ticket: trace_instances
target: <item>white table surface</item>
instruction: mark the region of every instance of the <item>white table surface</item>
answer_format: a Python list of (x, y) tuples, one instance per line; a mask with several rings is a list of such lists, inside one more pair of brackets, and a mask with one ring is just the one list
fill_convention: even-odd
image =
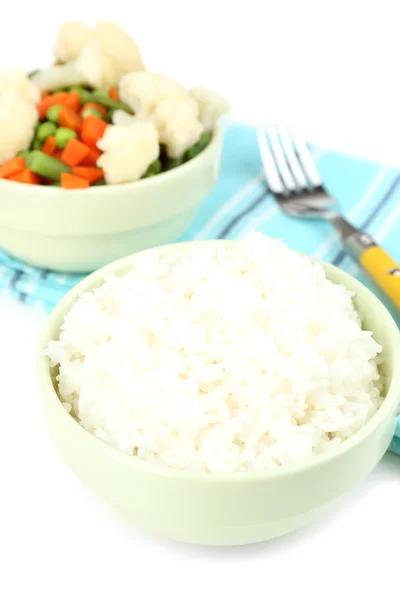
[[(45, 315), (3, 297), (0, 301), (0, 355), (2, 359), (2, 428), (0, 436), (0, 565), (0, 599), (27, 599), (37, 595), (43, 600), (125, 598), (153, 599), (172, 595), (175, 599), (272, 597), (277, 600), (292, 597), (357, 599), (367, 593), (399, 597), (400, 459), (388, 454), (364, 482), (340, 499), (324, 521), (280, 540), (251, 547), (224, 549), (197, 548), (156, 539), (128, 526), (112, 513), (64, 467), (49, 444), (40, 413), (34, 363), (36, 342)], [(157, 1), (141, 5), (115, 0), (111, 3), (95, 3), (99, 19), (112, 19), (126, 26), (139, 42), (150, 67), (181, 78), (185, 83), (211, 85), (233, 98), (235, 116), (253, 123), (290, 122), (305, 132), (310, 140), (400, 167), (400, 128), (398, 92), (398, 30), (394, 3), (383, 0), (369, 8), (356, 2), (270, 2), (251, 0), (228, 9), (224, 2), (203, 0), (201, 5), (183, 0)], [(40, 3), (39, 16), (36, 3), (8, 3), (6, 16), (0, 20), (0, 69), (16, 64), (30, 69), (48, 60), (47, 49), (52, 45), (52, 33), (61, 21), (59, 14), (69, 11), (64, 17), (93, 21), (94, 5), (71, 0), (62, 8), (47, 0)]]

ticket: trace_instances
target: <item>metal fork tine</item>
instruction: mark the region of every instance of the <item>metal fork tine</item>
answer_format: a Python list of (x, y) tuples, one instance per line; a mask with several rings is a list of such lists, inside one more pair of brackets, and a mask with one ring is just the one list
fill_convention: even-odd
[(285, 186), (288, 191), (296, 191), (296, 184), (290, 171), (279, 140), (276, 130), (271, 130), (269, 137), (275, 159), (282, 179)]
[(320, 186), (322, 185), (322, 181), (313, 160), (308, 148), (304, 141), (299, 136), (295, 135), (293, 137), (296, 150), (299, 157), (305, 173), (310, 182), (316, 187)]
[(268, 185), (282, 210), (289, 216), (308, 218), (322, 218), (329, 219), (336, 214), (335, 201), (324, 189), (321, 179), (308, 148), (301, 138), (292, 136), (287, 128), (275, 129), (267, 135), (262, 130), (258, 130), (258, 137), (260, 153)]
[(280, 194), (284, 193), (285, 190), (277, 169), (275, 163), (272, 153), (264, 132), (261, 128), (258, 132), (258, 139), (261, 158), (267, 182), (270, 189), (273, 193)]
[(302, 168), (293, 146), (293, 142), (287, 130), (283, 130), (280, 134), (282, 145), (288, 162), (298, 188), (301, 190), (307, 188), (307, 180), (305, 176)]

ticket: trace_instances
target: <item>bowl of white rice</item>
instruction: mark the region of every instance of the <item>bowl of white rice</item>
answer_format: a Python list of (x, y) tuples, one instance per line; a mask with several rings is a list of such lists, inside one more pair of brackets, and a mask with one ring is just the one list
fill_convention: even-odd
[(385, 453), (393, 436), (400, 398), (400, 336), (396, 323), (381, 302), (362, 284), (339, 269), (293, 251), (282, 242), (254, 232), (242, 240), (193, 242), (153, 248), (118, 261), (86, 277), (60, 302), (49, 318), (38, 348), (38, 373), (44, 411), (51, 439), (67, 466), (105, 501), (134, 524), (168, 538), (206, 545), (239, 545), (275, 538), (309, 523), (329, 508), (331, 502), (368, 474)]

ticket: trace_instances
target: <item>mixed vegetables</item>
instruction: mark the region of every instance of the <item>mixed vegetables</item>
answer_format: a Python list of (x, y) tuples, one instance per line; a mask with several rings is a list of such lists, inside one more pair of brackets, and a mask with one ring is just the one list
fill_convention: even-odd
[(27, 75), (23, 71), (12, 69), (0, 75), (0, 178), (25, 183), (59, 186), (65, 189), (76, 189), (99, 185), (132, 182), (145, 177), (150, 177), (178, 166), (198, 155), (210, 142), (215, 125), (220, 116), (229, 110), (229, 104), (222, 96), (203, 88), (187, 90), (176, 81), (166, 76), (145, 70), (138, 48), (128, 34), (112, 23), (98, 23), (93, 30), (78, 22), (64, 24), (57, 36), (54, 54), (57, 62), (52, 66)]

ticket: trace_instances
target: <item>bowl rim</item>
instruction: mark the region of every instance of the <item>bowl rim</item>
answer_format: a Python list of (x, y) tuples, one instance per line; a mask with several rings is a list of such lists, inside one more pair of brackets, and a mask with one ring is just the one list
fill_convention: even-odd
[(218, 146), (223, 136), (223, 128), (221, 124), (217, 122), (212, 131), (212, 138), (208, 145), (198, 155), (184, 163), (167, 171), (161, 173), (153, 177), (141, 179), (131, 182), (116, 184), (107, 184), (103, 186), (94, 186), (84, 189), (65, 190), (61, 187), (41, 185), (30, 185), (5, 179), (0, 179), (0, 190), (5, 192), (11, 189), (35, 195), (46, 195), (52, 197), (65, 199), (64, 193), (68, 191), (68, 198), (75, 198), (79, 195), (78, 201), (81, 202), (81, 196), (82, 192), (91, 197), (114, 192), (118, 190), (129, 192), (133, 189), (141, 190), (147, 186), (156, 186), (158, 181), (161, 186), (167, 181), (188, 171), (200, 165), (202, 161), (207, 160), (207, 157), (214, 152), (216, 146)]
[(338, 267), (309, 255), (305, 255), (314, 263), (320, 264), (328, 275), (334, 274), (339, 275), (340, 281), (347, 289), (347, 283), (355, 293), (367, 296), (375, 312), (380, 312), (385, 329), (393, 333), (393, 377), (381, 406), (373, 417), (357, 432), (332, 450), (301, 460), (292, 465), (284, 466), (274, 469), (261, 469), (253, 471), (236, 471), (229, 473), (195, 472), (150, 463), (136, 456), (128, 455), (97, 438), (81, 426), (64, 408), (51, 380), (49, 360), (44, 354), (44, 350), (53, 338), (54, 321), (65, 315), (71, 303), (75, 301), (81, 293), (96, 288), (98, 280), (111, 272), (115, 272), (131, 263), (139, 254), (184, 248), (190, 245), (218, 244), (225, 245), (235, 243), (239, 240), (203, 240), (199, 241), (179, 242), (147, 249), (117, 260), (93, 272), (85, 277), (66, 294), (49, 315), (43, 328), (37, 348), (37, 376), (41, 395), (48, 401), (55, 401), (59, 411), (59, 417), (71, 426), (75, 427), (76, 434), (86, 437), (86, 443), (91, 444), (97, 451), (125, 464), (130, 468), (165, 477), (181, 478), (193, 481), (223, 482), (268, 481), (301, 473), (330, 462), (341, 456), (359, 444), (373, 432), (380, 424), (400, 403), (400, 330), (389, 311), (376, 295), (362, 283)]

